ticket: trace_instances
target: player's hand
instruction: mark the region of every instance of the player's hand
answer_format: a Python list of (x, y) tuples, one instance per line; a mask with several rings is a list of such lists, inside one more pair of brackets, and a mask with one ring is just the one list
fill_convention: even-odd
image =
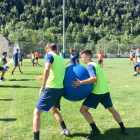
[(45, 88), (46, 87), (41, 87), (39, 94), (39, 98), (40, 97)]
[(42, 80), (43, 80), (43, 76), (38, 76), (36, 79), (38, 83)]
[(71, 84), (72, 86), (73, 87), (75, 88), (81, 85), (81, 81), (79, 79), (75, 78), (77, 81), (70, 81), (73, 83)]

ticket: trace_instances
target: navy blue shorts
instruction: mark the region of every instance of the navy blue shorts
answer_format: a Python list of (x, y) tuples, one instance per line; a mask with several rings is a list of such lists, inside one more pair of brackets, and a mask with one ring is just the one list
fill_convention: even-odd
[(32, 59), (32, 63), (34, 63), (34, 60), (36, 59)]
[(84, 100), (83, 105), (88, 107), (96, 109), (99, 103), (101, 103), (105, 108), (105, 109), (109, 107), (112, 107), (113, 106), (112, 102), (109, 91), (108, 93), (102, 94), (96, 94), (90, 93), (88, 97)]
[(4, 70), (4, 68), (2, 67), (0, 67), (0, 71)]
[(36, 105), (36, 108), (41, 111), (44, 112), (48, 112), (51, 108), (52, 107), (58, 108), (60, 111), (60, 102), (62, 95), (63, 97), (64, 92), (64, 88), (60, 89), (49, 88), (45, 88), (44, 92), (42, 93)]
[(22, 61), (22, 59), (19, 59), (19, 61)]
[(18, 61), (14, 61), (14, 66), (18, 66), (19, 62), (18, 64)]
[(140, 67), (140, 62), (137, 62), (134, 67)]

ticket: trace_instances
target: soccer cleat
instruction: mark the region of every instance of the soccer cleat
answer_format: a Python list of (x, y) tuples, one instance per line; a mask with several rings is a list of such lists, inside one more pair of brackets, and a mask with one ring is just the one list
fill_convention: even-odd
[(135, 76), (137, 76), (137, 74), (132, 75)]
[(91, 131), (90, 135), (87, 136), (86, 139), (90, 139), (98, 135), (100, 135), (100, 130), (99, 129), (95, 131)]
[(0, 79), (1, 82), (5, 81), (3, 78), (1, 81)]
[(24, 74), (22, 72), (19, 73)]
[(70, 131), (66, 128), (67, 129), (64, 129), (61, 133), (64, 135), (69, 136), (70, 135)]
[(121, 133), (124, 135), (128, 135), (127, 131), (125, 129), (124, 131), (120, 130), (120, 134)]
[(11, 75), (14, 75), (12, 71)]

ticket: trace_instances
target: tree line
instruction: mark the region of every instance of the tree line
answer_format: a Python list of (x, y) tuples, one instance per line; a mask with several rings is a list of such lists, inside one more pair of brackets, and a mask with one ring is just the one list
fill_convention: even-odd
[[(97, 44), (101, 43), (114, 44), (140, 44), (140, 16), (140, 0), (65, 0), (66, 6), (65, 14), (66, 22), (66, 43), (71, 43), (75, 42), (80, 43), (92, 43)], [(63, 42), (63, 0), (0, 0), (0, 33), (10, 41), (17, 42), (21, 41), (30, 42)]]

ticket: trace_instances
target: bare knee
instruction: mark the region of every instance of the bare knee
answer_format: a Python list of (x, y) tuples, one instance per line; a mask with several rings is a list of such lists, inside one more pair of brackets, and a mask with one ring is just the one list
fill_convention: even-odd
[(56, 108), (53, 107), (49, 110), (51, 110), (52, 114), (54, 114), (58, 112)]
[(40, 116), (42, 112), (40, 110), (36, 109), (35, 109), (33, 113), (34, 117), (39, 117)]
[(83, 114), (86, 112), (88, 112), (89, 108), (85, 106), (82, 105), (80, 109), (80, 113)]

